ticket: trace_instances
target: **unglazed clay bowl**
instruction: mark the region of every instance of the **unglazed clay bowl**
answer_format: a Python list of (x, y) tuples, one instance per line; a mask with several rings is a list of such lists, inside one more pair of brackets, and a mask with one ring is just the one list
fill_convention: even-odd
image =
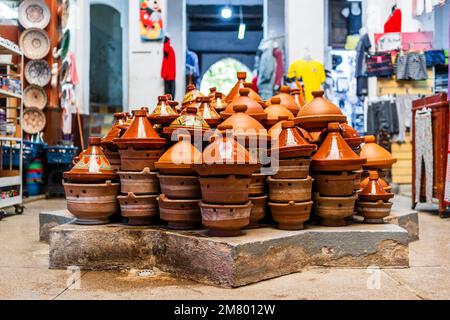
[(160, 212), (160, 218), (164, 221), (168, 223), (168, 228), (175, 230), (193, 230), (198, 228), (201, 224), (201, 215), (200, 211), (199, 206), (200, 199), (194, 200), (175, 200), (169, 199), (166, 195), (162, 194), (158, 199)]
[(360, 202), (358, 201), (356, 205), (357, 213), (360, 216), (364, 217), (364, 223), (371, 224), (384, 224), (384, 218), (388, 217), (391, 213), (391, 208), (392, 210), (393, 203), (388, 202), (388, 203), (382, 202), (384, 201), (379, 201), (375, 203), (367, 202)]
[(279, 162), (279, 166), (277, 173), (272, 177), (275, 179), (305, 179), (309, 176), (311, 161), (311, 159), (301, 158), (295, 158), (297, 159), (281, 160)]
[(157, 173), (151, 172), (149, 168), (145, 168), (142, 172), (118, 172), (121, 182), (121, 193), (125, 194), (132, 193), (136, 195), (149, 195), (160, 194), (160, 187)]
[(77, 224), (84, 225), (99, 225), (109, 223), (109, 219), (119, 210), (117, 199), (117, 195), (119, 192), (120, 184), (108, 181), (103, 184), (75, 184), (63, 182), (66, 196), (68, 210), (78, 219), (74, 222)]
[(345, 197), (323, 197), (318, 194), (315, 194), (314, 199), (314, 210), (317, 216), (321, 218), (320, 222), (322, 226), (335, 227), (346, 226), (347, 224), (346, 219), (354, 214), (357, 196)]
[(312, 175), (315, 180), (314, 186), (315, 191), (319, 192), (319, 194), (323, 196), (336, 197), (347, 197), (353, 195), (355, 186), (355, 181), (356, 173), (351, 173), (344, 171), (336, 174), (326, 173), (328, 174), (314, 173)]
[(252, 205), (251, 213), (250, 218), (250, 223), (249, 225), (244, 228), (246, 229), (255, 229), (260, 228), (260, 226), (259, 221), (263, 220), (266, 216), (266, 207), (268, 199), (268, 195), (262, 195), (264, 196), (250, 197), (249, 200), (251, 201)]
[(221, 205), (207, 204), (203, 202), (200, 202), (200, 206), (202, 215), (202, 221), (204, 226), (208, 229), (208, 233), (210, 236), (221, 237), (233, 237), (242, 235), (241, 229), (249, 225), (251, 213), (252, 203), (249, 201), (248, 203), (241, 205)]
[(133, 148), (127, 148), (129, 149), (119, 150), (121, 159), (121, 171), (135, 171), (140, 172), (146, 168), (153, 170), (155, 169), (155, 164), (163, 154), (163, 150), (137, 150)]
[(271, 209), (273, 219), (279, 224), (278, 228), (282, 230), (304, 230), (304, 223), (310, 219), (311, 210), (313, 205), (313, 201), (298, 203), (292, 201), (288, 203), (278, 203), (270, 202), (269, 205)]
[(202, 195), (198, 176), (182, 176), (162, 175), (158, 176), (161, 188), (161, 192), (171, 199), (201, 199)]
[(270, 202), (287, 203), (292, 201), (295, 202), (309, 202), (312, 197), (312, 193), (313, 179), (309, 177), (305, 179), (274, 179), (269, 177), (267, 181), (268, 181), (270, 193)]
[(232, 175), (227, 177), (200, 177), (200, 183), (204, 202), (210, 204), (217, 204), (230, 205), (247, 203), (249, 200), (251, 177), (240, 177)]
[(118, 196), (119, 204), (120, 202), (121, 213), (123, 217), (128, 219), (128, 225), (133, 226), (142, 226), (151, 225), (154, 217), (158, 216), (159, 210), (157, 199), (158, 195), (148, 195), (138, 196), (131, 192), (126, 196)]

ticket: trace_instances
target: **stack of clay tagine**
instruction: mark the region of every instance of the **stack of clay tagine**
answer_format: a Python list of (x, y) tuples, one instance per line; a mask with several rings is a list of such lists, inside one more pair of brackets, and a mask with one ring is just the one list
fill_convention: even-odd
[(77, 219), (75, 223), (83, 225), (97, 225), (109, 223), (110, 219), (118, 210), (117, 195), (119, 191), (120, 183), (114, 183), (117, 178), (117, 174), (108, 161), (100, 147), (101, 142), (101, 138), (89, 138), (89, 148), (83, 152), (78, 162), (70, 172), (64, 173), (64, 179), (67, 179), (63, 183), (66, 195), (68, 209)]
[(129, 225), (149, 225), (158, 214), (158, 209), (157, 198), (160, 193), (159, 182), (157, 178), (157, 173), (152, 172), (155, 168), (155, 163), (163, 153), (163, 149), (166, 144), (166, 140), (159, 137), (148, 117), (147, 111), (144, 109), (134, 112), (134, 119), (123, 136), (119, 139), (115, 139), (115, 144), (119, 147), (121, 158), (121, 170), (119, 174), (121, 181), (121, 191), (124, 195), (118, 197), (121, 205), (122, 216), (128, 219)]
[(253, 160), (247, 150), (235, 140), (229, 127), (220, 126), (218, 133), (211, 138), (211, 143), (205, 150), (202, 157), (202, 164), (195, 164), (194, 168), (200, 176), (200, 181), (203, 201), (200, 204), (203, 224), (208, 230), (209, 234), (213, 236), (238, 236), (242, 234), (241, 229), (249, 225), (250, 223), (252, 204), (249, 199), (251, 179), (251, 175), (259, 169), (260, 165)]
[(262, 121), (267, 119), (267, 115), (264, 110), (262, 103), (258, 102), (250, 97), (250, 89), (244, 88), (239, 90), (239, 94), (233, 101), (229, 103), (225, 111), (221, 113), (221, 117), (226, 120), (232, 116), (235, 112), (235, 106), (242, 105), (246, 105), (247, 107), (246, 114), (258, 121)]
[(198, 109), (198, 115), (204, 119), (208, 125), (212, 128), (216, 128), (222, 121), (220, 116), (218, 112), (212, 107), (210, 103), (211, 101), (210, 97), (205, 97), (200, 99), (200, 105)]
[(179, 135), (179, 142), (170, 148), (159, 160), (156, 164), (156, 168), (160, 171), (159, 178), (162, 193), (159, 198), (160, 218), (168, 223), (168, 228), (178, 230), (186, 230), (195, 229), (201, 225), (201, 215), (199, 205), (202, 196), (198, 177), (193, 168), (194, 163), (201, 163), (202, 155), (200, 151), (191, 144), (191, 135)]
[(287, 118), (287, 120), (293, 120), (295, 119), (295, 115), (285, 107), (281, 105), (281, 98), (279, 97), (275, 97), (271, 99), (271, 105), (264, 110), (267, 115), (267, 118), (263, 121), (262, 122), (267, 129), (270, 129), (279, 122), (280, 116), (282, 119)]
[(353, 216), (357, 197), (355, 194), (355, 179), (356, 175), (355, 171), (361, 170), (366, 160), (358, 156), (345, 141), (341, 134), (339, 123), (330, 123), (328, 126), (328, 134), (317, 153), (313, 156), (312, 163), (312, 175), (315, 180), (315, 194), (314, 198), (316, 215), (321, 218), (321, 224), (325, 226), (344, 226), (347, 224), (346, 219)]
[(357, 213), (364, 218), (364, 223), (375, 224), (380, 224), (385, 223), (383, 219), (389, 216), (393, 205), (394, 204), (388, 201), (393, 198), (394, 194), (387, 192), (386, 190), (380, 182), (378, 171), (369, 171), (369, 181), (364, 189), (358, 194)]
[(272, 143), (271, 155), (273, 167), (279, 158), (279, 167), (276, 174), (268, 179), (270, 194), (270, 204), (273, 219), (279, 224), (279, 228), (285, 230), (300, 230), (304, 229), (304, 223), (309, 220), (311, 211), (313, 205), (312, 198), (312, 192), (313, 180), (309, 175), (310, 166), (312, 153), (317, 150), (317, 146), (308, 143), (303, 137), (299, 129), (295, 127), (294, 121), (286, 121), (282, 123), (282, 129), (278, 136), (277, 140)]
[(121, 137), (122, 132), (120, 128), (122, 126), (126, 123), (127, 119), (127, 113), (114, 113), (115, 122), (111, 129), (108, 133), (101, 141), (101, 145), (103, 149), (105, 155), (109, 161), (113, 169), (117, 171), (120, 170), (121, 162), (120, 158), (120, 154), (117, 147), (114, 143), (114, 139)]
[(168, 125), (172, 123), (179, 116), (178, 112), (174, 108), (176, 102), (169, 100), (169, 96), (160, 96), (158, 99), (158, 103), (154, 111), (150, 114), (148, 118), (152, 124), (161, 126), (160, 127)]
[(226, 110), (227, 104), (224, 100), (224, 98), (223, 93), (217, 92), (216, 92), (214, 96), (211, 99), (210, 105), (216, 110), (216, 112), (220, 114), (222, 112)]

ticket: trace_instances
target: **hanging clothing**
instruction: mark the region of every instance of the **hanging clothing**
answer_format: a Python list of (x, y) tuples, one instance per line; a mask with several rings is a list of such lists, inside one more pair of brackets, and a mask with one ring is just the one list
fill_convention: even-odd
[(362, 10), (360, 10), (359, 14), (354, 14), (354, 10), (352, 10), (352, 5), (351, 5), (347, 8), (349, 8), (349, 15), (346, 19), (348, 34), (349, 35), (357, 35), (362, 27)]
[(302, 79), (304, 85), (305, 97), (306, 101), (309, 102), (314, 98), (312, 92), (320, 90), (322, 85), (326, 80), (325, 69), (323, 64), (317, 61), (313, 60), (306, 60), (302, 59), (294, 62), (290, 67), (288, 73), (288, 78)]
[(62, 131), (64, 135), (68, 135), (72, 134), (72, 114), (75, 108), (74, 107), (75, 96), (74, 89), (74, 85), (71, 83), (66, 83), (61, 86), (61, 97), (60, 102), (62, 110)]
[(399, 133), (393, 139), (395, 142), (402, 143), (406, 142), (406, 132), (412, 129), (412, 111), (413, 101), (419, 98), (418, 96), (410, 95), (400, 95), (396, 97), (396, 105), (399, 122)]
[(168, 37), (166, 37), (163, 50), (164, 54), (162, 68), (161, 72), (161, 76), (164, 80), (169, 81), (176, 80), (176, 61), (175, 52)]
[(173, 98), (174, 97), (176, 96), (176, 81), (174, 80), (165, 80), (164, 83), (165, 89), (164, 94), (171, 94)]
[(425, 52), (426, 64), (426, 68), (431, 68), (440, 65), (446, 65), (446, 58), (445, 51), (443, 50), (430, 50)]
[(378, 53), (371, 55), (367, 55), (366, 59), (367, 77), (391, 77), (394, 73), (394, 69), (393, 67), (391, 53)]
[(357, 54), (356, 55), (356, 68), (355, 72), (357, 80), (357, 96), (361, 97), (362, 96), (368, 96), (368, 81), (366, 65), (366, 56), (369, 52), (369, 51), (372, 46), (369, 35), (365, 33), (360, 39), (357, 45), (356, 50)]
[(397, 58), (397, 80), (424, 80), (428, 79), (428, 76), (425, 55), (419, 53), (411, 52), (405, 55), (399, 55)]
[(381, 129), (385, 129), (390, 135), (399, 134), (399, 120), (395, 102), (392, 100), (383, 100), (381, 101), (373, 102), (369, 104), (367, 112), (367, 135), (377, 135)]
[(260, 65), (258, 76), (258, 87), (260, 95), (263, 100), (268, 100), (272, 97), (274, 93), (274, 89), (276, 70), (276, 61), (273, 55), (273, 50), (271, 46), (263, 51), (261, 56)]
[(73, 52), (69, 52), (67, 56), (67, 60), (69, 64), (69, 70), (70, 82), (75, 85), (78, 85), (79, 81), (76, 64), (76, 60), (75, 56)]
[(419, 204), (420, 200), (422, 179), (422, 175), (423, 165), (425, 168), (425, 180), (426, 200), (431, 205), (433, 197), (433, 176), (434, 172), (433, 155), (433, 145), (432, 122), (432, 112), (430, 109), (426, 109), (416, 112), (415, 120), (415, 132), (414, 137), (416, 164), (416, 177), (415, 181), (416, 195), (415, 201)]
[(199, 59), (197, 54), (193, 51), (189, 50), (187, 50), (186, 55), (186, 74), (187, 76), (191, 76), (193, 80), (193, 84), (195, 84), (197, 88), (200, 88), (200, 82), (199, 84), (200, 74)]
[(433, 10), (433, 6), (439, 3), (435, 0), (413, 0), (413, 13), (415, 16), (419, 16), (423, 14), (424, 12), (429, 13), (431, 13)]
[(276, 63), (276, 68), (275, 83), (275, 87), (281, 87), (283, 83), (284, 67), (284, 62), (283, 51), (279, 48), (274, 48), (273, 53)]
[(387, 21), (384, 26), (384, 32), (387, 33), (397, 33), (402, 32), (402, 11), (398, 8), (394, 10), (392, 14)]

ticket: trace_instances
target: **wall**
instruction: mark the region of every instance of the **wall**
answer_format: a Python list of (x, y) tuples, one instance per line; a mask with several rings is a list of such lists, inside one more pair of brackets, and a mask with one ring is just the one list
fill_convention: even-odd
[(264, 0), (264, 37), (268, 37), (281, 36), (285, 35), (286, 30), (285, 17), (285, 0)]

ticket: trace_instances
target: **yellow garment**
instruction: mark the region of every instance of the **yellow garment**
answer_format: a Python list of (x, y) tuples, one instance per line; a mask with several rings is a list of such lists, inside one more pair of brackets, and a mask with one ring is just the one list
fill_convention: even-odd
[(348, 35), (347, 38), (345, 48), (347, 50), (356, 50), (356, 48), (360, 40), (360, 36), (358, 35)]
[(294, 62), (291, 65), (288, 72), (288, 77), (291, 78), (302, 79), (304, 84), (305, 92), (305, 98), (307, 102), (311, 101), (313, 98), (312, 92), (315, 91), (321, 90), (321, 85), (325, 82), (326, 78), (324, 66), (323, 64), (317, 61), (312, 60), (308, 61), (302, 59)]

